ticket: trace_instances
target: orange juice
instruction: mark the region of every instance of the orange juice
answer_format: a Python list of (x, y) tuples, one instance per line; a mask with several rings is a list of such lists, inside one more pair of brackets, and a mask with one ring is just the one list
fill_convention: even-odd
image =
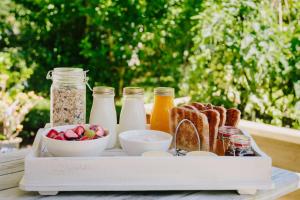
[(166, 132), (170, 132), (170, 128), (169, 117), (171, 108), (174, 107), (174, 90), (173, 88), (165, 87), (158, 87), (160, 88), (155, 88), (154, 93), (155, 97), (154, 98), (154, 103), (151, 115), (150, 122), (150, 129), (154, 130), (158, 130)]

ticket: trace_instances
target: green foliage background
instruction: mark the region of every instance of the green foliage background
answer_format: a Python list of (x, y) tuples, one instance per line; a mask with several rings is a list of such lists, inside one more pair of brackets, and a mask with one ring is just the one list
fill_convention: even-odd
[[(296, 0), (289, 0), (289, 10), (284, 5), (283, 14), (283, 25), (279, 27), (277, 7), (272, 7), (272, 0), (225, 0), (221, 1), (181, 0), (126, 1), (94, 0), (44, 0), (1, 0), (0, 5), (0, 73), (10, 73), (12, 85), (15, 80), (22, 83), (22, 89), (35, 91), (48, 98), (51, 81), (45, 80), (46, 72), (55, 67), (77, 66), (89, 70), (90, 85), (107, 85), (115, 87), (119, 99), (123, 86), (143, 86), (150, 92), (155, 86), (169, 86), (175, 88), (178, 96), (191, 95), (194, 100), (222, 105), (239, 107), (243, 112), (243, 118), (283, 126), (300, 128), (299, 114), (296, 108), (299, 104), (300, 66), (300, 2)], [(26, 119), (25, 128), (31, 132), (47, 121), (49, 111), (47, 102), (42, 102)], [(88, 111), (91, 104), (91, 93), (88, 93)]]
[(243, 117), (255, 121), (260, 121), (280, 126), (287, 126), (299, 128), (299, 114), (296, 109), (295, 106), (299, 99), (295, 89), (299, 86), (300, 68), (300, 28), (299, 1), (289, 2), (292, 6), (290, 12), (284, 14), (284, 23), (282, 27), (279, 26), (277, 13), (268, 1), (233, 0), (229, 1), (222, 1), (218, 3), (214, 1), (206, 1), (203, 5), (206, 10), (191, 18), (199, 22), (191, 29), (194, 32), (192, 54), (189, 58), (191, 66), (188, 71), (187, 76), (183, 84), (186, 92), (190, 91), (190, 93), (195, 99), (199, 99), (217, 104), (223, 104), (229, 107), (236, 106), (240, 108), (243, 112)]

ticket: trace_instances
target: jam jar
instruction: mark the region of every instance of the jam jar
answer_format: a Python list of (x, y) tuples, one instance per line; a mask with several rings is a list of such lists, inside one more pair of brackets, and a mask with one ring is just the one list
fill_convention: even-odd
[(216, 154), (220, 156), (224, 156), (227, 149), (228, 149), (229, 145), (229, 140), (230, 136), (240, 134), (240, 135), (242, 134), (240, 130), (241, 129), (235, 128), (237, 127), (227, 126), (223, 126), (219, 128), (217, 140), (216, 153)]
[(233, 135), (229, 137), (230, 143), (230, 144), (226, 152), (225, 151), (225, 156), (255, 156), (255, 152), (252, 150), (251, 145), (251, 141), (250, 137), (243, 135)]

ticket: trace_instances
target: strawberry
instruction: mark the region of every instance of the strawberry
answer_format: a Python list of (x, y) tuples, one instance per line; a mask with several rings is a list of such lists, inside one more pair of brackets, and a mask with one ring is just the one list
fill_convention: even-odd
[(77, 139), (79, 136), (72, 130), (71, 129), (67, 130), (64, 134), (64, 137), (68, 140)]
[(76, 127), (72, 130), (79, 136), (81, 136), (85, 131), (84, 127), (80, 125)]
[(99, 137), (96, 135), (91, 139), (97, 139)]
[(60, 135), (56, 135), (58, 136), (54, 137), (54, 139), (59, 140), (64, 140), (66, 139), (62, 136)]
[(64, 137), (65, 133), (64, 131), (60, 131), (58, 135), (62, 137), (66, 140), (65, 135)]
[(99, 126), (97, 125), (90, 125), (90, 130), (97, 131)]
[(96, 132), (96, 135), (99, 137), (103, 137), (104, 135), (104, 131), (101, 126)]
[(46, 136), (50, 138), (53, 138), (59, 134), (56, 130), (52, 129), (47, 133), (47, 135)]
[(95, 131), (96, 135), (100, 137), (104, 136), (104, 130), (101, 126), (97, 125), (92, 125), (90, 126), (90, 130), (91, 130)]
[(90, 138), (86, 136), (84, 136), (79, 139), (81, 141), (85, 140), (89, 140)]

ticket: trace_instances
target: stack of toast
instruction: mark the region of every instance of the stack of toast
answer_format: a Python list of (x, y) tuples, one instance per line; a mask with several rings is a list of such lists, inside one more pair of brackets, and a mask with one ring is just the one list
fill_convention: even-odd
[[(171, 121), (170, 125), (171, 127), (171, 133), (174, 134), (177, 126), (183, 119), (187, 119), (191, 121), (195, 126), (197, 130), (200, 139), (200, 143), (201, 151), (207, 151), (216, 152), (218, 131), (219, 127), (224, 126), (230, 126), (237, 127), (240, 119), (241, 113), (238, 109), (234, 108), (227, 109), (222, 106), (215, 106), (211, 104), (207, 104), (195, 102), (190, 104), (172, 108), (170, 117)], [(181, 126), (179, 127), (177, 135), (176, 144), (178, 148), (183, 150), (190, 151), (198, 150), (198, 140), (195, 132), (191, 124), (187, 122), (183, 122)]]

